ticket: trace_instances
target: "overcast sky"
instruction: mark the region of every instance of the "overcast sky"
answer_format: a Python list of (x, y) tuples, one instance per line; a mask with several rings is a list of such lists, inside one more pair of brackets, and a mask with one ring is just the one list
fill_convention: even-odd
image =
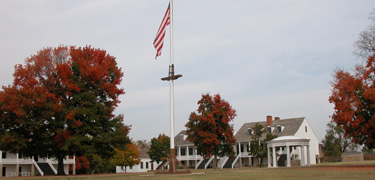
[[(175, 134), (183, 130), (191, 112), (198, 108), (197, 102), (203, 93), (220, 94), (238, 113), (233, 123), (236, 132), (245, 122), (265, 121), (267, 115), (285, 118), (306, 117), (320, 140), (324, 138), (326, 127), (334, 108), (328, 101), (331, 89), (332, 74), (336, 67), (348, 69), (360, 62), (353, 54), (353, 44), (358, 38), (359, 33), (370, 24), (368, 17), (375, 5), (375, 0), (234, 0), (174, 0), (174, 34), (175, 72), (184, 76), (175, 82)], [(129, 136), (135, 140), (144, 139), (148, 141), (160, 133), (169, 134), (169, 83), (159, 79), (168, 75), (169, 55), (169, 35), (166, 39), (162, 55), (155, 61), (156, 52), (152, 44), (161, 21), (168, 5), (169, 0), (0, 0), (0, 86), (12, 84), (15, 64), (23, 64), (25, 59), (45, 47), (55, 47), (61, 45), (90, 46), (103, 49), (116, 58), (125, 75), (122, 85), (126, 92), (121, 98), (122, 102), (116, 110), (116, 114), (125, 114), (125, 124), (133, 126)]]

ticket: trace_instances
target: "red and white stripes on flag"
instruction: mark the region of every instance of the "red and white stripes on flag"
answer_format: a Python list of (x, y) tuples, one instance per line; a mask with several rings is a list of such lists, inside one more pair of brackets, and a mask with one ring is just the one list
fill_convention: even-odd
[(155, 39), (153, 45), (154, 43), (154, 46), (157, 51), (155, 59), (159, 56), (161, 55), (162, 50), (164, 42), (165, 32), (166, 32), (166, 28), (170, 23), (170, 5), (168, 5), (168, 7), (161, 24), (159, 28)]

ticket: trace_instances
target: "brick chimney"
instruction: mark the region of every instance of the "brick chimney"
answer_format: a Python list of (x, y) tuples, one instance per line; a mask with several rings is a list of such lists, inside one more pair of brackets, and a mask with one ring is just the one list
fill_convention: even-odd
[(280, 117), (275, 117), (275, 121), (276, 121), (280, 120)]
[(270, 116), (267, 116), (267, 126), (271, 126), (273, 122), (272, 121), (272, 116), (268, 115)]

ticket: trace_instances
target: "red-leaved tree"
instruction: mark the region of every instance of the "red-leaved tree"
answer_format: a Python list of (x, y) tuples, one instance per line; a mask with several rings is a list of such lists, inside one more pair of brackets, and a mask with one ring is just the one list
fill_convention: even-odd
[(217, 166), (217, 156), (222, 157), (228, 155), (233, 155), (234, 151), (232, 146), (235, 144), (235, 140), (233, 127), (230, 123), (236, 115), (236, 111), (232, 108), (228, 102), (221, 98), (219, 94), (212, 96), (208, 94), (204, 94), (198, 102), (199, 108), (198, 106), (197, 113), (193, 111), (190, 115), (188, 123), (186, 124), (187, 130), (188, 140), (194, 143), (197, 150), (197, 153), (205, 157), (209, 157), (214, 156), (214, 163), (213, 167), (216, 168)]
[(122, 123), (122, 116), (115, 117), (113, 113), (119, 102), (119, 95), (124, 94), (124, 90), (119, 87), (123, 74), (117, 64), (114, 57), (109, 55), (105, 51), (88, 46), (81, 48), (62, 46), (57, 48), (46, 48), (26, 59), (25, 65), (16, 65), (13, 84), (5, 87), (0, 92), (0, 135), (0, 149), (23, 154), (26, 157), (55, 157), (58, 161), (58, 174), (64, 174), (63, 161), (67, 155), (73, 155), (82, 156), (88, 153), (99, 154), (104, 158), (108, 158), (113, 155), (113, 148), (119, 145), (124, 146), (130, 142), (128, 135), (129, 128)]
[(375, 148), (375, 55), (374, 54), (368, 58), (365, 66), (359, 64), (352, 75), (350, 72), (339, 69), (335, 72), (334, 79), (332, 83), (333, 88), (332, 90), (332, 94), (329, 98), (330, 103), (334, 103), (334, 112), (332, 119), (338, 126), (342, 126), (345, 132), (345, 136), (352, 139), (353, 142), (364, 145), (371, 149)]

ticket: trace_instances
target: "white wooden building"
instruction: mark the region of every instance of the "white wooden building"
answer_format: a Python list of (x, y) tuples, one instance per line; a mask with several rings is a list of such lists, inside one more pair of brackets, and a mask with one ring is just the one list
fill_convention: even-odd
[[(249, 153), (249, 149), (251, 140), (252, 128), (258, 123), (267, 128), (268, 132), (274, 135), (277, 135), (278, 138), (288, 136), (287, 140), (288, 139), (300, 139), (303, 141), (306, 141), (302, 139), (308, 139), (308, 145), (303, 146), (301, 145), (297, 146), (293, 146), (292, 150), (292, 154), (290, 154), (289, 160), (298, 160), (305, 163), (299, 165), (306, 165), (308, 158), (309, 160), (309, 164), (315, 164), (319, 162), (319, 141), (313, 130), (305, 117), (284, 119), (280, 119), (279, 117), (272, 118), (272, 116), (267, 116), (265, 121), (246, 123), (242, 126), (236, 134), (237, 146), (236, 144), (237, 159), (234, 163), (234, 167), (258, 165), (260, 161), (256, 158), (253, 158)], [(284, 161), (288, 159), (287, 158), (286, 147), (278, 146), (275, 152), (281, 156), (275, 157), (277, 164), (275, 164), (272, 160), (271, 163), (276, 165), (273, 165), (268, 167), (287, 166)], [(262, 163), (266, 166), (269, 162), (267, 157), (264, 158)], [(260, 142), (262, 145), (267, 146), (267, 144)], [(265, 139), (265, 134), (261, 139), (261, 140)], [(279, 140), (285, 141), (285, 137)], [(305, 148), (301, 150), (301, 147)], [(304, 154), (302, 155), (302, 151)], [(300, 158), (304, 158), (303, 160)]]
[[(32, 158), (23, 157), (17, 153), (12, 153), (4, 151), (0, 151), (0, 176), (3, 177), (27, 176), (32, 176), (41, 175), (39, 176), (48, 175), (53, 175), (57, 174), (57, 163), (58, 163), (56, 159), (42, 158), (36, 158), (32, 157)], [(64, 161), (64, 168), (65, 174), (75, 174), (75, 156), (68, 157), (68, 155)], [(71, 167), (71, 171), (69, 171), (69, 166)]]

